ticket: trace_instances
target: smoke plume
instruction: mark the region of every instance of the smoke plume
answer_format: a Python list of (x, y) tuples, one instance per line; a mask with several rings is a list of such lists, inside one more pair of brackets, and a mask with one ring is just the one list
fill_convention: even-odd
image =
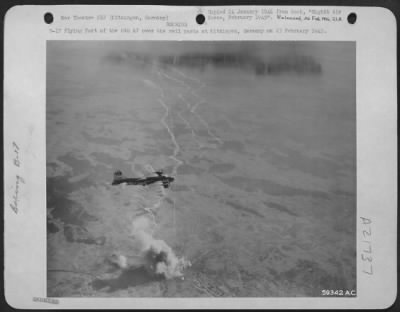
[(134, 220), (132, 224), (132, 235), (138, 244), (139, 246), (140, 254), (143, 259), (144, 265), (149, 272), (156, 275), (161, 275), (168, 279), (179, 277), (183, 277), (183, 273), (186, 268), (191, 266), (191, 263), (183, 257), (180, 258), (176, 256), (172, 249), (164, 240), (156, 239), (151, 235), (151, 223), (149, 219), (143, 216)]

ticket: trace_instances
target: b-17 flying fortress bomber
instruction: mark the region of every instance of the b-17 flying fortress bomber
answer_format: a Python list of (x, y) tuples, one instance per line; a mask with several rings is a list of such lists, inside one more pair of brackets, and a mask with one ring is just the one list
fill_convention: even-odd
[(171, 177), (164, 175), (162, 170), (156, 171), (154, 172), (158, 175), (155, 176), (138, 178), (129, 178), (125, 177), (121, 171), (119, 170), (118, 170), (114, 172), (114, 178), (112, 182), (112, 185), (116, 185), (120, 184), (125, 183), (128, 185), (140, 185), (144, 186), (158, 182), (162, 182), (162, 184), (164, 188), (168, 188), (170, 185), (175, 179)]

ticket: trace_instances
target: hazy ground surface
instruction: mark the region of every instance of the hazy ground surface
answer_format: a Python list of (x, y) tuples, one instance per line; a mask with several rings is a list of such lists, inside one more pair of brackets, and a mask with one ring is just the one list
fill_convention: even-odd
[[(48, 289), (48, 296), (168, 296), (172, 297), (223, 296), (320, 296), (322, 289), (352, 290), (356, 288), (355, 227), (356, 206), (355, 195), (355, 47), (350, 43), (291, 44), (265, 43), (242, 46), (233, 43), (215, 44), (108, 43), (50, 42), (48, 46), (47, 101)], [(134, 50), (143, 53), (180, 53), (187, 50), (250, 50), (265, 58), (293, 51), (310, 54), (322, 64), (322, 75), (297, 75), (257, 76), (250, 71), (231, 68), (164, 68), (156, 63), (145, 65), (126, 56), (126, 51)], [(167, 279), (150, 274), (146, 269), (132, 226), (136, 220), (146, 221), (153, 239), (163, 239), (179, 259), (183, 257), (193, 264), (184, 271), (184, 277)], [(111, 186), (113, 171), (119, 169), (129, 177), (149, 175), (151, 167), (176, 176), (171, 189), (164, 190), (157, 184), (150, 186)], [(129, 257), (130, 269), (120, 270), (109, 260), (113, 253)], [(116, 61), (108, 55), (123, 55)]]

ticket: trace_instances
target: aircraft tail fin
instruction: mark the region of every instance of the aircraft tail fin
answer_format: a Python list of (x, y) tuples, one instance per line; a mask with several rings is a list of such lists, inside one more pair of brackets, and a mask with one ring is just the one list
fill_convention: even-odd
[(127, 178), (123, 175), (122, 171), (118, 170), (114, 172), (113, 180), (112, 185), (120, 184), (122, 180), (123, 180)]

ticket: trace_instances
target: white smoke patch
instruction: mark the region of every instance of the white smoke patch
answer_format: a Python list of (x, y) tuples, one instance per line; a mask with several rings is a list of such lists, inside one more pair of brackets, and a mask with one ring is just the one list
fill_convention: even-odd
[(126, 269), (128, 266), (128, 261), (126, 257), (122, 255), (119, 255), (118, 258), (117, 262), (120, 267), (124, 269)]
[(190, 267), (191, 263), (183, 257), (180, 258), (176, 256), (172, 249), (164, 240), (156, 239), (151, 235), (151, 223), (149, 219), (145, 217), (139, 217), (133, 221), (132, 228), (132, 235), (139, 245), (140, 254), (143, 259), (144, 265), (152, 274), (161, 275), (168, 279), (179, 277), (183, 277), (185, 268)]

